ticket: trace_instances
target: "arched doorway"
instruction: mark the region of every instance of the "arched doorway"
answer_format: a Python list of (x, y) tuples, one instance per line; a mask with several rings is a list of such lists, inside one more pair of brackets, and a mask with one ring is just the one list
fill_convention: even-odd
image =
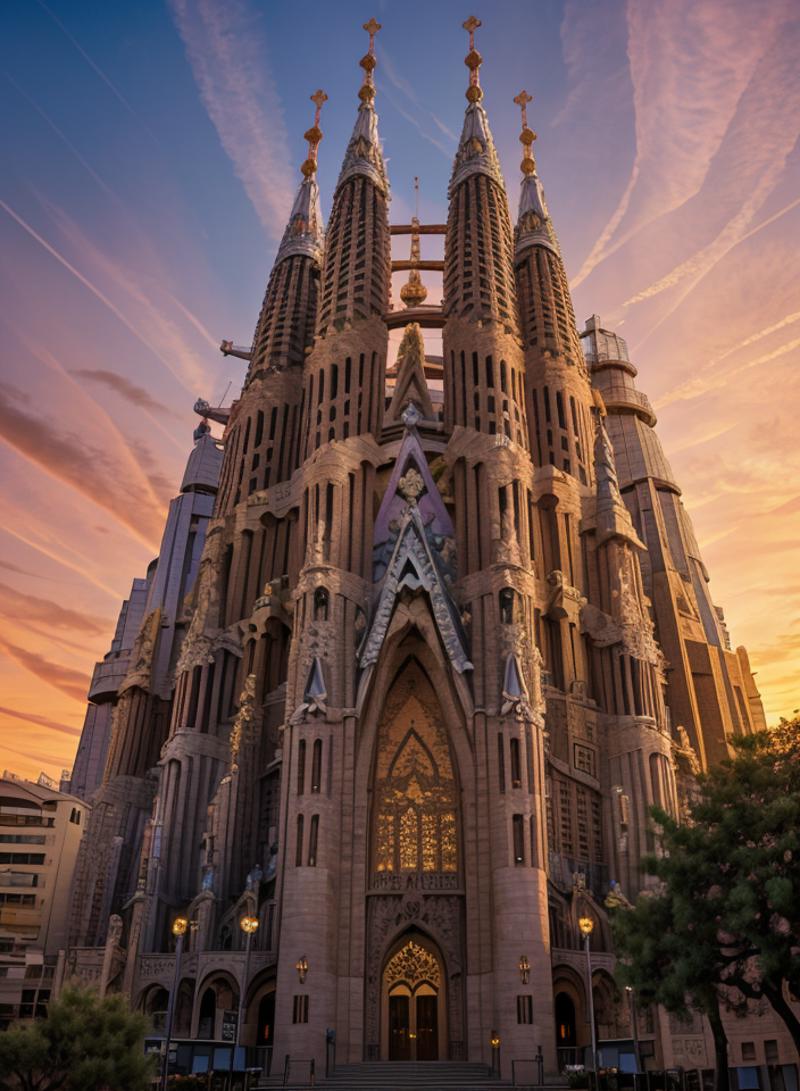
[(555, 1002), (556, 1044), (558, 1049), (574, 1048), (577, 1044), (576, 1019), (575, 1006), (570, 996), (564, 992), (556, 993)]
[(447, 1040), (445, 1021), (446, 1017), (445, 979), (440, 954), (431, 940), (415, 932), (406, 935), (394, 947), (384, 966), (382, 977), (383, 1041), (382, 1055), (385, 1059), (396, 1061), (435, 1061), (445, 1056), (444, 1044)]

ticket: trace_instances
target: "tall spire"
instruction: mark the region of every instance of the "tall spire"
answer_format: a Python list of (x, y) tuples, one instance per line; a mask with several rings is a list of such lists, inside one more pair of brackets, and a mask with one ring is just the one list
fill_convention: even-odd
[(375, 95), (374, 70), (377, 64), (375, 53), (375, 36), (382, 26), (373, 18), (362, 26), (369, 36), (368, 51), (359, 63), (364, 70), (364, 79), (358, 94), (360, 104), (354, 129), (345, 156), (338, 182), (338, 187), (352, 174), (365, 174), (384, 192), (388, 189), (388, 185), (377, 126), (378, 118), (373, 106)]
[(533, 145), (538, 136), (527, 124), (527, 106), (534, 98), (523, 89), (513, 100), (521, 109), (522, 128), (519, 139), (523, 146), (523, 158), (520, 166), (522, 173), (521, 187), (516, 238), (516, 254), (533, 245), (543, 245), (558, 252), (558, 244), (547, 207), (542, 184), (538, 176), (533, 150)]
[(303, 136), (309, 144), (307, 156), (300, 169), (304, 178), (298, 189), (285, 232), (276, 257), (276, 263), (293, 254), (302, 254), (320, 260), (324, 232), (319, 200), (319, 192), (316, 179), (318, 147), (323, 135), (319, 125), (322, 105), (329, 98), (323, 90), (317, 90), (310, 98), (315, 105), (314, 123)]
[(479, 172), (489, 175), (503, 187), (503, 180), (499, 162), (485, 110), (481, 104), (483, 93), (480, 83), (479, 71), (483, 58), (475, 47), (475, 30), (482, 25), (480, 20), (471, 15), (462, 25), (469, 35), (469, 50), (464, 62), (470, 70), (469, 83), (465, 94), (468, 101), (463, 128), (454, 164), (450, 185), (450, 195), (463, 179), (472, 173)]
[(419, 199), (419, 180), (416, 176), (414, 180), (415, 198), (415, 213), (411, 220), (412, 232), (411, 236), (410, 259), (411, 266), (408, 280), (400, 291), (400, 298), (407, 307), (413, 307), (424, 303), (427, 296), (427, 290), (422, 282), (419, 270), (419, 264), (421, 255), (418, 211)]

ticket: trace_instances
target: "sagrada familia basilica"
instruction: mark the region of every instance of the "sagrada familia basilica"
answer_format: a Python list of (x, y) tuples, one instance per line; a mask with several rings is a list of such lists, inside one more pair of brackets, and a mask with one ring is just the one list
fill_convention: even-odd
[[(522, 182), (515, 227), (485, 108), (471, 18), (466, 113), (449, 183), (447, 224), (390, 224), (388, 179), (375, 114), (375, 21), (371, 22), (355, 121), (324, 230), (316, 176), (323, 92), (317, 92), (301, 181), (248, 349), (222, 342), (247, 368), (241, 394), (228, 409), (195, 406), (202, 417), (179, 496), (172, 502), (159, 556), (125, 605), (112, 649), (94, 673), (90, 710), (71, 786), (93, 802), (76, 872), (69, 945), (58, 973), (126, 993), (146, 1013), (164, 1012), (175, 988), (174, 1037), (180, 1041), (230, 1042), (233, 1011), (241, 1044), (323, 1064), (334, 1036), (337, 1063), (411, 1059), (474, 1062), (532, 1058), (540, 1045), (546, 1074), (579, 1057), (590, 1040), (586, 958), (579, 920), (590, 920), (593, 1004), (600, 1047), (633, 1038), (629, 1007), (616, 985), (606, 900), (633, 900), (647, 882), (640, 859), (655, 846), (649, 807), (682, 813), (698, 772), (729, 755), (731, 739), (766, 726), (745, 648), (732, 647), (675, 480), (624, 341), (593, 315), (579, 334), (558, 243), (535, 160), (522, 92)], [(640, 1011), (635, 1034), (643, 1064), (709, 1068), (714, 1053), (702, 1022)], [(421, 261), (420, 236), (444, 235), (444, 261)], [(426, 304), (425, 269), (443, 273), (442, 303)], [(732, 1022), (730, 1035), (783, 1039), (767, 1020), (764, 1031)], [(178, 980), (172, 923), (188, 921)], [(391, 274), (408, 270), (400, 306), (390, 306)], [(411, 259), (392, 260), (394, 236), (411, 236)], [(442, 356), (426, 355), (423, 331), (440, 331)], [(386, 366), (392, 330), (403, 331), (396, 363)], [(224, 426), (222, 439), (212, 438), (208, 419)]]

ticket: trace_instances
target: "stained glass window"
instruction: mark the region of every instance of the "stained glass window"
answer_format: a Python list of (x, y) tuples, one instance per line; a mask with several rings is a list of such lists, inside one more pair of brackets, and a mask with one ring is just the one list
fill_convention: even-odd
[(456, 815), (457, 796), (450, 750), (439, 704), (430, 683), (417, 664), (411, 663), (389, 693), (378, 735), (375, 793), (375, 870), (379, 872), (456, 872), (458, 864)]

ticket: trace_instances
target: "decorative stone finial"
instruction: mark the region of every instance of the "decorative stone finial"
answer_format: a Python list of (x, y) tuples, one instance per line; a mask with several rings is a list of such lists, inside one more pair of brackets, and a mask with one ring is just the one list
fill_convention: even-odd
[(418, 210), (419, 180), (416, 176), (414, 180), (415, 198), (415, 214), (412, 218), (411, 224), (413, 229), (411, 237), (410, 260), (412, 264), (407, 283), (400, 289), (400, 297), (406, 307), (412, 307), (424, 303), (427, 296), (427, 290), (421, 280), (419, 269), (420, 255), (421, 257)]
[(479, 80), (479, 69), (483, 59), (480, 54), (475, 48), (474, 34), (476, 29), (482, 25), (481, 20), (471, 15), (462, 25), (469, 35), (469, 51), (465, 59), (465, 63), (470, 70), (470, 79), (469, 86), (466, 92), (466, 97), (470, 103), (480, 101), (483, 95)]
[(534, 100), (524, 89), (512, 100), (520, 107), (521, 113), (522, 128), (519, 139), (523, 146), (523, 159), (521, 165), (521, 169), (524, 175), (531, 175), (535, 173), (536, 169), (533, 153), (532, 146), (537, 137), (535, 132), (527, 126), (527, 105)]
[(319, 144), (323, 135), (319, 125), (322, 105), (328, 100), (328, 96), (323, 90), (319, 89), (309, 98), (315, 105), (315, 113), (313, 125), (304, 133), (304, 138), (308, 143), (308, 155), (301, 167), (301, 171), (304, 177), (309, 177), (317, 171), (317, 156)]
[(365, 73), (364, 82), (359, 91), (359, 97), (362, 102), (371, 102), (375, 95), (374, 78), (374, 72), (377, 62), (375, 56), (375, 35), (381, 29), (381, 25), (373, 18), (363, 25), (363, 29), (369, 34), (369, 44), (367, 53), (359, 62)]

